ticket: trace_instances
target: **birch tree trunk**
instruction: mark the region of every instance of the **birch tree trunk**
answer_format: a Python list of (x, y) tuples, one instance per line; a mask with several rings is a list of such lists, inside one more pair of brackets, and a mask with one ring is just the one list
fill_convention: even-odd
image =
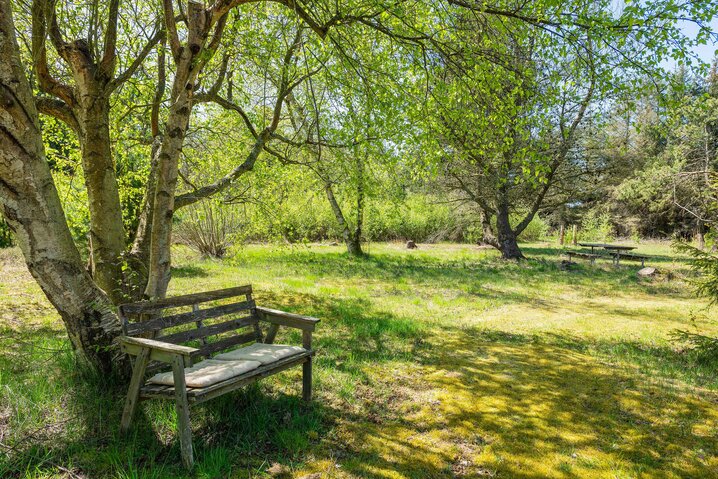
[(80, 117), (82, 161), (90, 215), (90, 237), (91, 273), (96, 283), (118, 304), (122, 299), (122, 255), (126, 246), (126, 241), (118, 186), (112, 153), (109, 126), (109, 118), (110, 110), (109, 95), (98, 89), (96, 84), (91, 84), (87, 89), (90, 93), (82, 96), (83, 106), (77, 116)]
[(121, 331), (120, 322), (108, 297), (94, 282), (86, 270), (70, 233), (45, 155), (39, 124), (38, 116), (31, 89), (21, 65), (9, 0), (0, 0), (0, 105), (0, 202), (3, 214), (14, 233), (30, 271), (47, 297), (59, 312), (65, 324), (71, 342), (77, 353), (97, 369), (107, 372), (112, 369), (115, 350), (113, 340)]

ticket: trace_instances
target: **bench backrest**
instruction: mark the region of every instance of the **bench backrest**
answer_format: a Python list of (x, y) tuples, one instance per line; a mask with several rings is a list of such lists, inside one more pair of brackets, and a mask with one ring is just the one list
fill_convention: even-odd
[(123, 324), (124, 335), (151, 338), (175, 344), (190, 344), (200, 350), (192, 356), (208, 357), (217, 352), (247, 343), (262, 341), (262, 332), (259, 326), (255, 303), (252, 297), (252, 285), (246, 285), (233, 288), (166, 298), (155, 301), (145, 301), (120, 305), (119, 314)]

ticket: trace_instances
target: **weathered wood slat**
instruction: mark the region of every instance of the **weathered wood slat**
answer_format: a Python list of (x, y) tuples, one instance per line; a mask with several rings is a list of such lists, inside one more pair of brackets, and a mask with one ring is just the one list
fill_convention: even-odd
[(187, 366), (182, 356), (176, 356), (172, 364), (174, 383), (175, 408), (176, 410), (178, 431), (180, 440), (180, 445), (181, 455), (184, 466), (188, 469), (193, 468), (193, 456), (192, 435), (189, 414), (189, 406), (187, 396), (187, 392), (184, 369)]
[[(204, 324), (202, 319), (195, 321), (195, 324), (197, 328), (201, 328), (205, 325)], [(200, 309), (198, 304), (194, 304), (193, 306), (192, 304), (192, 312), (197, 313)], [(203, 337), (201, 341), (202, 341), (203, 344), (207, 344), (207, 340)]]
[(208, 345), (200, 347), (195, 353), (191, 354), (193, 358), (198, 357), (205, 357), (233, 346), (244, 344), (250, 342), (257, 341), (257, 336), (253, 331), (242, 335), (233, 336), (221, 339), (217, 341), (206, 344)]
[(136, 335), (151, 331), (157, 331), (180, 325), (214, 318), (247, 310), (252, 310), (255, 306), (255, 302), (253, 301), (245, 301), (189, 312), (157, 318), (148, 321), (142, 322), (131, 323), (127, 325), (127, 330), (129, 335)]
[(278, 331), (279, 325), (277, 324), (271, 324), (269, 328), (265, 337), (264, 342), (267, 344), (273, 344), (275, 338)]
[(140, 394), (140, 390), (144, 382), (144, 376), (150, 356), (150, 349), (144, 348), (138, 355), (135, 362), (122, 416), (120, 430), (124, 433), (128, 431), (138, 403)]
[(125, 346), (138, 346), (142, 348), (148, 348), (184, 356), (188, 356), (195, 352), (196, 348), (186, 346), (152, 339), (123, 336), (120, 339), (121, 344)]
[(185, 306), (189, 306), (200, 303), (237, 296), (251, 294), (252, 290), (251, 285), (244, 285), (244, 286), (212, 291), (172, 297), (154, 301), (146, 301), (124, 304), (120, 306), (123, 314), (134, 314), (145, 313), (170, 308)]
[(320, 320), (316, 318), (290, 313), (262, 307), (257, 307), (256, 310), (261, 320), (272, 323), (309, 331), (313, 331)]
[[(258, 320), (253, 316), (246, 316), (244, 317), (235, 319), (224, 322), (185, 331), (178, 332), (157, 338), (159, 340), (172, 343), (182, 343), (198, 339), (203, 339), (215, 335), (249, 326), (255, 326)], [(212, 344), (205, 342), (205, 345)]]

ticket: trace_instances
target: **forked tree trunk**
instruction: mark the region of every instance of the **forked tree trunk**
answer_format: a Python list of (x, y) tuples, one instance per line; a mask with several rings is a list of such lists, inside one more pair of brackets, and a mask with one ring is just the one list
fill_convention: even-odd
[[(119, 192), (111, 148), (110, 127), (110, 95), (116, 86), (113, 82), (115, 66), (115, 35), (107, 35), (104, 56), (99, 60), (86, 40), (80, 39), (70, 42), (64, 40), (57, 24), (54, 4), (45, 0), (33, 0), (32, 5), (32, 49), (34, 69), (41, 91), (57, 98), (42, 97), (39, 104), (52, 107), (43, 107), (41, 111), (54, 116), (64, 122), (76, 132), (81, 148), (81, 156), (88, 201), (90, 224), (90, 259), (91, 273), (97, 284), (116, 302), (122, 301), (122, 256), (126, 243)], [(64, 85), (52, 76), (48, 63), (46, 43), (51, 41), (73, 76), (74, 86)], [(117, 0), (109, 3), (110, 19), (107, 26), (108, 32), (115, 26), (118, 4)]]
[(0, 0), (0, 105), (0, 202), (3, 213), (14, 233), (30, 271), (50, 301), (60, 313), (72, 344), (78, 354), (99, 370), (108, 371), (112, 369), (115, 350), (113, 340), (121, 332), (121, 326), (109, 299), (86, 272), (80, 256), (71, 236), (45, 155), (37, 113), (31, 89), (21, 65), (9, 0)]

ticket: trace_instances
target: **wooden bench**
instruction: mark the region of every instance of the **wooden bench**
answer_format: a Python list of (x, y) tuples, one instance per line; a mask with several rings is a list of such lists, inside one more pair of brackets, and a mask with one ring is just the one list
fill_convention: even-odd
[[(133, 358), (133, 371), (121, 421), (121, 432), (127, 432), (139, 401), (152, 398), (174, 400), (178, 419), (178, 428), (183, 464), (190, 469), (193, 464), (193, 454), (189, 407), (230, 392), (252, 382), (298, 365), (303, 367), (303, 400), (311, 401), (312, 373), (312, 335), (318, 319), (255, 306), (250, 285), (221, 290), (180, 296), (153, 301), (124, 304), (118, 307), (124, 333), (119, 339), (122, 350)], [(279, 326), (302, 330), (302, 348), (273, 345)], [(213, 363), (204, 369), (185, 371), (199, 359), (210, 358), (228, 350), (236, 351), (231, 354), (254, 355), (251, 359), (202, 361), (194, 367), (204, 368), (204, 364)], [(252, 369), (205, 386), (195, 387), (187, 386), (187, 378), (200, 383), (210, 382), (218, 376), (203, 376), (203, 371), (226, 373), (248, 368)], [(275, 360), (270, 357), (254, 357), (264, 349), (283, 352), (275, 355), (291, 354)], [(155, 375), (148, 380), (147, 375), (169, 370), (164, 376)], [(249, 350), (237, 348), (254, 342)], [(168, 381), (173, 385), (157, 384), (158, 380)]]
[(576, 251), (566, 251), (565, 253), (568, 257), (570, 262), (574, 256), (579, 258), (588, 259), (592, 265), (596, 262), (594, 261), (601, 255), (589, 253)]
[(649, 256), (632, 253), (618, 252), (613, 253), (613, 259), (614, 265), (618, 266), (621, 259), (632, 261), (641, 261), (641, 267), (645, 267), (645, 261), (651, 258)]

